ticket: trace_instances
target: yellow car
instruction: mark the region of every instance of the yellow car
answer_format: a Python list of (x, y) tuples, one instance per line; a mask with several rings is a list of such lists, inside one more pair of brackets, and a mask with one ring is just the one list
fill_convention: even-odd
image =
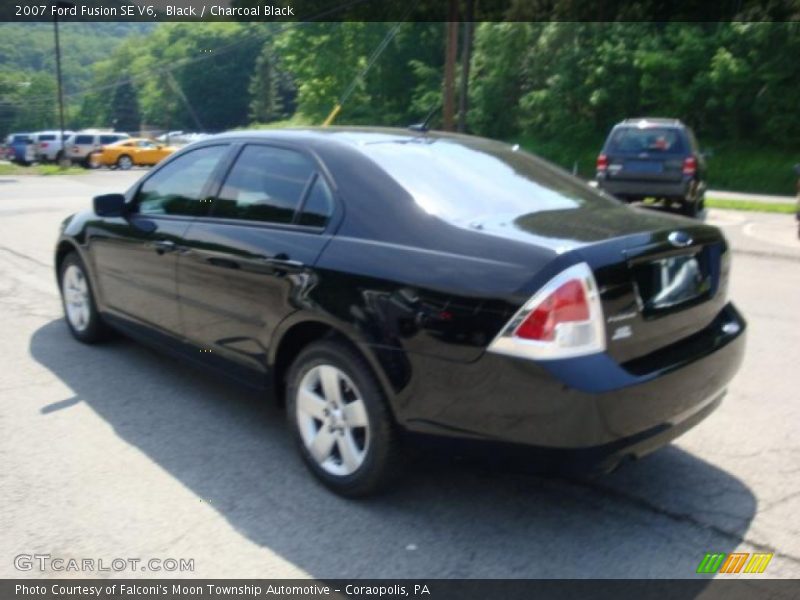
[(90, 160), (92, 166), (96, 168), (102, 166), (127, 170), (134, 166), (153, 166), (177, 150), (175, 147), (161, 145), (151, 140), (144, 138), (128, 138), (102, 147), (99, 151), (93, 153)]

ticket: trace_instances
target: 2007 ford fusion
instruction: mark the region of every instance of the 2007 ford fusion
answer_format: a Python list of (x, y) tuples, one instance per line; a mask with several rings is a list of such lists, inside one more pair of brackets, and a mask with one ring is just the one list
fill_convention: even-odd
[(535, 447), (591, 470), (604, 471), (665, 444), (704, 418), (718, 405), (743, 356), (746, 324), (727, 297), (731, 253), (720, 230), (679, 216), (631, 208), (515, 146), (479, 138), (415, 130), (334, 128), (222, 134), (185, 147), (147, 174), (126, 193), (96, 196), (93, 208), (64, 221), (55, 259), (67, 325), (77, 340), (93, 344), (116, 330), (272, 392), (286, 405), (289, 426), (309, 470), (334, 491), (351, 496), (375, 492), (393, 476), (405, 431)]

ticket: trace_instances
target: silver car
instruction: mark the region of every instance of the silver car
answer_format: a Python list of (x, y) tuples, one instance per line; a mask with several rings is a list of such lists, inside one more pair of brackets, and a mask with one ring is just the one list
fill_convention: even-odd
[[(33, 147), (36, 160), (43, 162), (54, 162), (59, 160), (62, 156), (62, 149), (63, 145), (60, 131), (43, 131), (32, 134)], [(67, 139), (75, 133), (71, 131), (65, 131), (63, 139)]]
[(87, 167), (90, 167), (90, 157), (93, 152), (100, 150), (102, 146), (114, 143), (121, 140), (130, 138), (129, 134), (118, 132), (78, 132), (67, 138), (65, 145), (65, 157), (75, 163), (79, 163)]

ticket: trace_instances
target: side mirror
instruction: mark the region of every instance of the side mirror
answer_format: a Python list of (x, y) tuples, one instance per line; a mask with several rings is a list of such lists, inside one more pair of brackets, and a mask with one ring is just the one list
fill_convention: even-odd
[(94, 197), (93, 202), (93, 207), (94, 211), (98, 216), (105, 217), (119, 217), (124, 216), (126, 207), (126, 200), (125, 195), (113, 193)]

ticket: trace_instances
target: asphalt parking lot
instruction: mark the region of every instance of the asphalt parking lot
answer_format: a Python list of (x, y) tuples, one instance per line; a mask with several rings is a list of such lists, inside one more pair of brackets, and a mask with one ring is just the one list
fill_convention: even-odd
[[(90, 348), (73, 341), (63, 323), (52, 268), (52, 248), (62, 218), (89, 205), (92, 195), (126, 189), (142, 172), (92, 172), (74, 177), (0, 177), (0, 432), (0, 577), (65, 576), (58, 572), (19, 572), (13, 558), (22, 553), (68, 558), (194, 558), (194, 572), (168, 574), (202, 578), (247, 577), (485, 577), (692, 577), (705, 552), (774, 552), (765, 577), (800, 577), (800, 392), (800, 245), (793, 216), (711, 210), (703, 218), (724, 228), (734, 250), (731, 294), (750, 324), (746, 361), (718, 412), (672, 445), (607, 477), (592, 480), (547, 478), (455, 459), (417, 460), (394, 493), (367, 501), (345, 501), (326, 492), (305, 472), (283, 427), (283, 414), (260, 397), (125, 340)], [(127, 571), (84, 575), (161, 576), (165, 573)]]

